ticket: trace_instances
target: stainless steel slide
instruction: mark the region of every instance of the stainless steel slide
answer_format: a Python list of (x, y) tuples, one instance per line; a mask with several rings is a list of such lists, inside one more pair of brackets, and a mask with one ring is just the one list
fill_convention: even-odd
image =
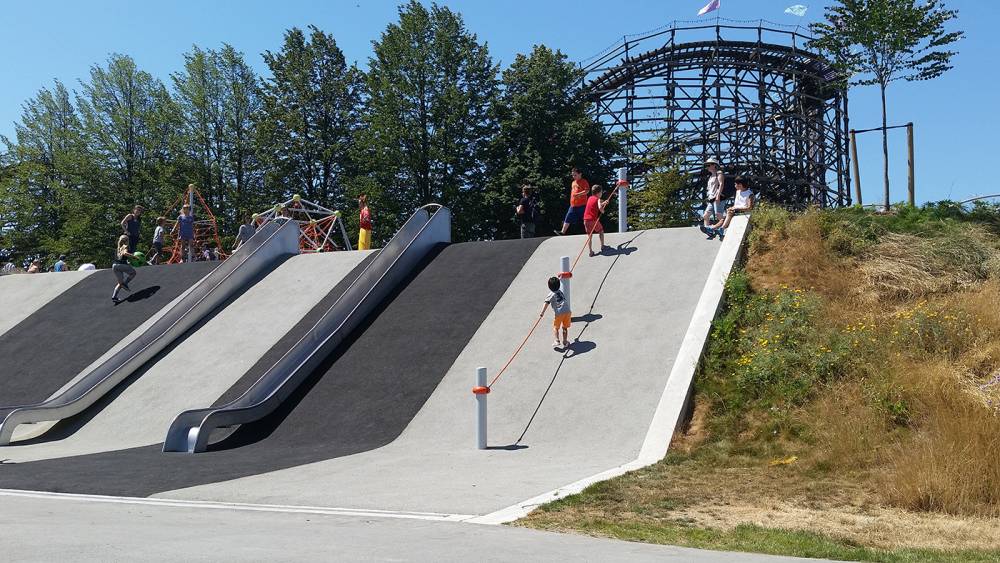
[(437, 244), (450, 242), (450, 210), (438, 205), (428, 205), (418, 210), (311, 329), (295, 344), (239, 398), (223, 406), (186, 411), (177, 416), (169, 428), (163, 447), (164, 452), (202, 452), (207, 448), (212, 431), (217, 428), (234, 426), (258, 420), (273, 412), (296, 388), (404, 279)]
[(281, 223), (267, 223), (230, 257), (199, 281), (144, 332), (108, 359), (81, 377), (63, 392), (39, 404), (15, 407), (0, 408), (0, 412), (10, 411), (0, 425), (0, 445), (10, 445), (16, 426), (26, 423), (61, 420), (81, 413), (101, 398), (217, 307), (261, 273), (272, 268), (278, 259), (298, 252), (298, 224), (292, 221)]

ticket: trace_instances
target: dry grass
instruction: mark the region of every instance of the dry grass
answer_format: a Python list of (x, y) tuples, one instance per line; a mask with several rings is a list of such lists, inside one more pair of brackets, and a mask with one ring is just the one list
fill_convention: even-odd
[[(699, 376), (710, 394), (698, 397), (690, 427), (671, 442), (674, 459), (597, 486), (577, 499), (531, 514), (525, 524), (543, 528), (601, 530), (581, 523), (605, 522), (609, 528), (690, 526), (713, 530), (735, 530), (743, 524), (819, 533), (849, 544), (884, 549), (998, 550), (1000, 544), (1000, 252), (994, 237), (975, 226), (957, 228), (948, 225), (919, 234), (883, 232), (855, 252), (843, 252), (824, 238), (821, 212), (812, 211), (794, 217), (769, 208), (762, 229), (756, 218), (746, 275), (754, 293), (806, 291), (822, 303), (809, 320), (811, 333), (793, 342), (773, 339), (766, 349), (744, 347), (739, 334), (756, 334), (769, 325), (749, 314), (728, 334), (735, 335), (719, 357)], [(762, 365), (739, 363), (743, 355), (772, 356), (775, 376), (752, 380), (772, 387), (769, 394), (725, 396), (745, 392), (731, 383), (743, 376), (740, 370)], [(804, 350), (830, 356), (834, 368), (812, 378), (778, 372)], [(785, 386), (791, 380), (814, 384), (804, 403), (781, 401)], [(798, 460), (788, 465), (768, 466), (773, 457), (794, 455)], [(838, 342), (850, 352), (837, 356)]]
[(997, 251), (985, 242), (990, 235), (974, 228), (970, 228), (967, 232), (953, 234), (939, 238), (928, 238), (902, 233), (889, 233), (862, 257), (860, 268), (869, 289), (881, 298), (899, 301), (969, 287), (983, 281), (989, 276), (991, 268), (990, 261), (996, 259)]

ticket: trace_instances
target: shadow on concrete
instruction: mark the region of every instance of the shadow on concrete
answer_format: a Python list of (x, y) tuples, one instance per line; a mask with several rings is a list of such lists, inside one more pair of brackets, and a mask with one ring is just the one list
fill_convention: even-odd
[(158, 292), (162, 287), (158, 285), (154, 285), (143, 289), (131, 294), (125, 299), (123, 301), (132, 303), (135, 302), (150, 298)]
[(583, 322), (584, 323), (589, 323), (594, 322), (604, 317), (600, 314), (588, 313), (587, 314), (575, 317), (571, 319), (573, 323)]
[(575, 357), (586, 353), (596, 348), (597, 347), (596, 343), (589, 341), (582, 341), (577, 338), (565, 349), (565, 357), (566, 359)]
[(485, 449), (490, 450), (499, 450), (514, 451), (518, 450), (527, 449), (529, 446), (515, 443), (503, 446), (489, 446)]

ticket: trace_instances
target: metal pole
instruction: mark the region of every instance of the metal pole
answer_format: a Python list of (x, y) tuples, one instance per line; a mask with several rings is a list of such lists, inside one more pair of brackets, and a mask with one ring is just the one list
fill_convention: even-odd
[(852, 129), (849, 133), (850, 137), (850, 145), (851, 159), (854, 179), (855, 181), (855, 193), (856, 205), (862, 206), (863, 202), (861, 192), (861, 183), (860, 179), (857, 152), (856, 135), (856, 131)]
[[(189, 183), (188, 190), (188, 203), (191, 215), (193, 220), (194, 214), (194, 185)], [(188, 262), (193, 262), (193, 249), (194, 239), (188, 245)], [(192, 231), (194, 229), (192, 223)]]
[(571, 304), (570, 287), (570, 280), (571, 276), (570, 269), (570, 259), (567, 255), (560, 258), (560, 273), (559, 277), (561, 282), (561, 290), (567, 303), (568, 308), (572, 310)]
[(489, 392), (489, 387), (487, 387), (487, 370), (484, 366), (476, 369), (476, 386), (473, 390), (476, 398), (477, 421), (476, 434), (476, 439), (477, 449), (483, 450), (487, 448), (487, 396)]
[(907, 131), (908, 159), (908, 202), (910, 206), (915, 206), (915, 185), (914, 162), (914, 138), (913, 123), (911, 122), (906, 125)]
[(618, 194), (619, 198), (618, 205), (618, 232), (627, 232), (627, 209), (626, 190), (628, 186), (627, 169), (625, 166), (618, 169)]

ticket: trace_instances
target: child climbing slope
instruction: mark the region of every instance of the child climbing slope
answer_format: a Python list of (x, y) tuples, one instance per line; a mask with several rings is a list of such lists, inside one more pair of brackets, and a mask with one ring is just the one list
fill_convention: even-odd
[[(555, 315), (553, 323), (554, 339), (553, 348), (558, 349), (562, 346), (569, 347), (568, 330), (571, 325), (571, 314), (570, 305), (560, 288), (560, 283), (558, 278), (553, 276), (548, 279), (548, 287), (550, 291), (545, 300), (545, 304), (540, 315), (544, 315), (545, 309), (549, 306), (551, 306)], [(560, 341), (560, 327), (562, 330), (562, 337)]]

